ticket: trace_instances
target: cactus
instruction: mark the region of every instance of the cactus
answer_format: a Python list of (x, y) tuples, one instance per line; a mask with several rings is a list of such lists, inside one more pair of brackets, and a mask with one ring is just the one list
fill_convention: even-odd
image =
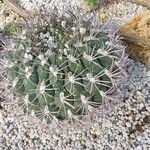
[(122, 57), (124, 54), (124, 49), (118, 49), (123, 47), (116, 36), (110, 34), (93, 25), (92, 21), (79, 18), (71, 13), (60, 16), (56, 13), (52, 13), (49, 19), (40, 16), (30, 21), (29, 27), (22, 30), (23, 38), (19, 37), (11, 42), (7, 48), (8, 53), (6, 53), (5, 68), (5, 78), (7, 78), (8, 83), (8, 87), (12, 92), (17, 103), (24, 111), (26, 113), (33, 114), (42, 120), (46, 121), (47, 123), (51, 122), (81, 118), (89, 115), (96, 111), (99, 112), (99, 108), (105, 103), (106, 99), (113, 100), (113, 98), (109, 94), (118, 87), (117, 81), (122, 80), (123, 67), (126, 66), (124, 62), (122, 67)]

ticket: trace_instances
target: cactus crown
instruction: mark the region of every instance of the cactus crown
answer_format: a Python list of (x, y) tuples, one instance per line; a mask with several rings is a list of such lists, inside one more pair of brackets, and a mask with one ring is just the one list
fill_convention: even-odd
[(24, 34), (24, 38), (15, 40), (11, 45), (12, 50), (9, 51), (7, 55), (6, 76), (9, 82), (8, 86), (13, 92), (15, 99), (21, 108), (27, 113), (35, 114), (39, 118), (48, 122), (73, 118), (75, 116), (84, 116), (89, 114), (94, 110), (100, 107), (107, 96), (107, 93), (116, 87), (115, 79), (120, 77), (121, 69), (119, 66), (119, 60), (122, 53), (117, 47), (114, 39), (107, 33), (101, 30), (97, 27), (93, 27), (92, 23), (88, 20), (78, 19), (74, 14), (70, 13), (60, 17), (54, 13), (50, 16), (48, 21), (42, 17), (38, 17), (38, 23), (33, 21), (32, 22), (32, 29), (29, 29), (25, 32), (21, 32)]

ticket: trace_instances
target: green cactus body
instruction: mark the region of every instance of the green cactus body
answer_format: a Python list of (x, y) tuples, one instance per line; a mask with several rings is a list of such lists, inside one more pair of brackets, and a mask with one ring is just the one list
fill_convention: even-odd
[(40, 30), (36, 30), (36, 26), (32, 32), (32, 30), (26, 31), (26, 40), (16, 41), (17, 51), (12, 51), (8, 53), (8, 60), (14, 63), (14, 67), (6, 69), (7, 78), (13, 83), (11, 88), (18, 104), (26, 113), (34, 113), (39, 118), (47, 122), (51, 122), (55, 119), (62, 120), (68, 119), (72, 116), (77, 116), (81, 117), (90, 113), (92, 108), (98, 108), (102, 103), (107, 93), (116, 86), (114, 82), (111, 70), (118, 70), (120, 69), (116, 62), (119, 60), (117, 49), (111, 42), (110, 38), (107, 33), (100, 31), (96, 31), (91, 34), (92, 24), (88, 21), (82, 21), (77, 26), (76, 20), (72, 19), (75, 16), (65, 17), (66, 16), (59, 17), (55, 15), (52, 15), (49, 25), (41, 26)]

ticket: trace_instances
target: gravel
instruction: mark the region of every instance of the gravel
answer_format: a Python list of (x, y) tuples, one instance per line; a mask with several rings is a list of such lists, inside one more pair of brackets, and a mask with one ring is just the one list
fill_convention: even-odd
[[(147, 8), (135, 3), (133, 3), (127, 0), (117, 0), (111, 3), (113, 4), (110, 5), (104, 5), (100, 6), (100, 9), (96, 12), (102, 13), (100, 12), (104, 12), (106, 16), (106, 18), (111, 18), (117, 26), (119, 26), (125, 23), (130, 20), (133, 16), (143, 11), (146, 11), (147, 9)], [(35, 9), (38, 10), (38, 9), (44, 7), (42, 6), (47, 6), (47, 8), (51, 8), (53, 4), (54, 5), (55, 5), (60, 9), (65, 9), (68, 7), (64, 8), (62, 7), (69, 5), (67, 4), (71, 4), (71, 6), (77, 6), (81, 8), (84, 8), (80, 5), (82, 5), (82, 0), (51, 0), (51, 2), (46, 0), (32, 0), (32, 3), (31, 0), (20, 0), (22, 7), (28, 11), (35, 11)]]
[[(113, 109), (108, 115), (105, 115), (101, 118), (97, 118), (90, 124), (85, 125), (79, 128), (69, 127), (63, 131), (61, 128), (55, 128), (50, 125), (46, 125), (42, 123), (35, 118), (31, 116), (24, 115), (17, 106), (13, 105), (9, 105), (5, 103), (2, 103), (3, 110), (0, 106), (0, 150), (25, 150), (23, 149), (32, 150), (76, 150), (120, 150), (150, 150), (150, 76), (147, 76), (150, 74), (142, 64), (138, 62), (133, 61), (128, 65), (127, 71), (129, 75), (126, 81), (122, 86), (121, 89), (123, 92), (123, 97), (120, 101)], [(126, 21), (134, 15), (139, 12), (147, 8), (128, 2), (121, 2), (105, 7), (107, 8), (106, 16), (111, 17), (115, 21), (117, 25), (120, 25)], [(31, 10), (32, 7), (36, 8), (43, 5), (44, 1), (35, 0), (33, 4), (27, 0), (22, 3), (25, 9)], [(4, 18), (2, 9), (0, 9), (0, 28), (2, 28), (7, 22), (8, 17)], [(3, 4), (0, 3), (0, 7), (4, 8)], [(40, 2), (37, 6), (36, 2)], [(10, 16), (10, 20), (14, 18)], [(56, 0), (57, 3), (60, 0)], [(63, 0), (60, 1), (64, 2)]]
[(135, 3), (130, 2), (125, 0), (118, 0), (117, 2), (115, 1), (113, 5), (110, 5), (106, 6), (104, 10), (105, 10), (106, 14), (107, 17), (112, 18), (112, 19), (116, 25), (120, 26), (121, 25), (125, 24), (127, 22), (133, 17), (137, 14), (147, 10), (147, 8), (142, 6)]

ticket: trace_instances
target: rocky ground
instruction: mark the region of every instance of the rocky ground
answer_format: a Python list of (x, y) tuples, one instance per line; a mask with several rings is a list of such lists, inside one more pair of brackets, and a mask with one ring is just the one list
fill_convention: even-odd
[[(132, 60), (127, 69), (128, 74), (128, 78), (124, 84), (122, 85), (121, 90), (124, 91), (123, 95), (123, 99), (120, 99), (120, 101), (113, 109), (110, 113), (102, 118), (97, 118), (92, 124), (88, 124), (79, 128), (71, 128), (71, 127), (66, 130), (62, 130), (58, 129), (53, 130), (50, 126), (44, 126), (40, 125), (41, 123), (32, 118), (28, 116), (23, 115), (17, 108), (11, 105), (1, 104), (0, 111), (0, 150), (51, 150), (95, 150), (150, 150), (150, 78), (148, 75), (149, 73), (141, 63)], [(118, 26), (130, 18), (135, 14), (147, 8), (128, 2), (123, 2), (121, 1), (108, 6), (107, 7), (106, 17), (112, 17), (115, 21)], [(9, 16), (3, 17), (4, 11), (9, 9), (1, 3), (0, 7), (4, 9), (0, 9), (0, 28), (2, 29), (6, 23), (12, 19), (17, 19), (16, 14), (10, 12), (10, 16)], [(26, 2), (22, 3), (22, 7), (29, 9), (29, 5), (32, 9), (32, 3), (25, 3)], [(34, 3), (33, 4), (34, 7), (39, 7), (43, 1), (36, 1), (39, 2), (38, 6)]]

